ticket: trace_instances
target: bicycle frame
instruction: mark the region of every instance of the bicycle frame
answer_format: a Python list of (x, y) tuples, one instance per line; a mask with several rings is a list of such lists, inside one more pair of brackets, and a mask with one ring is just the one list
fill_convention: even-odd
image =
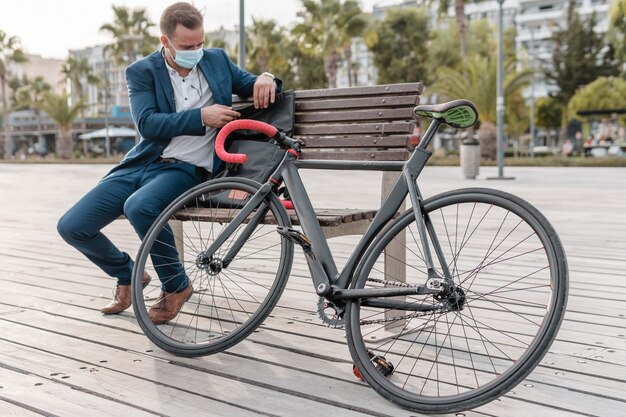
[[(368, 299), (372, 298), (434, 293), (441, 292), (444, 281), (452, 282), (443, 253), (428, 217), (422, 214), (421, 203), (423, 199), (416, 181), (432, 153), (426, 150), (441, 122), (437, 120), (433, 120), (419, 145), (407, 162), (382, 162), (320, 161), (301, 161), (291, 152), (286, 152), (283, 159), (271, 177), (249, 200), (240, 212), (207, 249), (202, 254), (208, 258), (212, 256), (215, 252), (238, 227), (258, 208), (240, 235), (232, 245), (223, 262), (226, 268), (263, 218), (268, 208), (262, 201), (274, 188), (272, 181), (283, 181), (288, 189), (306, 239), (305, 252), (317, 293), (333, 300), (343, 300), (359, 298)], [(368, 228), (353, 251), (343, 270), (339, 272), (298, 171), (299, 168), (312, 169), (350, 169), (392, 171), (401, 171), (402, 175), (397, 180)], [(408, 194), (410, 197), (423, 250), (427, 269), (424, 285), (417, 287), (395, 287), (357, 290), (348, 288), (361, 258), (380, 231), (391, 221)], [(391, 300), (370, 300), (370, 304), (376, 303), (383, 307), (422, 311), (432, 309), (432, 306), (408, 306), (403, 302)], [(438, 275), (434, 267), (427, 233), (429, 231), (435, 252), (444, 272), (444, 278)]]

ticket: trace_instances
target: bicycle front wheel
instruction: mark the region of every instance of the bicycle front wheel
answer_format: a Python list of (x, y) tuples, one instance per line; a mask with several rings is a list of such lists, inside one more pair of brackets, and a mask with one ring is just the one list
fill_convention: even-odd
[[(293, 259), (293, 244), (275, 232), (277, 226), (290, 226), (291, 222), (279, 199), (272, 192), (241, 222), (233, 230), (216, 250), (207, 255), (207, 251), (233, 221), (259, 187), (258, 183), (242, 179), (221, 179), (202, 184), (190, 190), (171, 203), (157, 219), (145, 237), (139, 251), (133, 273), (133, 307), (140, 326), (149, 339), (162, 349), (181, 356), (198, 356), (220, 352), (241, 341), (261, 324), (276, 304), (285, 287)], [(167, 289), (174, 282), (188, 280), (193, 287), (193, 293), (176, 316), (164, 324), (153, 324), (149, 312), (151, 307), (155, 309), (160, 299), (170, 293)], [(143, 289), (141, 281), (145, 270), (155, 279)]]
[[(525, 201), (504, 192), (485, 189), (467, 189), (444, 193), (422, 203), (437, 274), (452, 278), (456, 290), (447, 294), (394, 297), (385, 307), (364, 301), (348, 302), (346, 325), (349, 347), (359, 374), (379, 393), (396, 404), (417, 412), (438, 413), (461, 411), (479, 406), (498, 397), (523, 380), (540, 361), (555, 338), (565, 311), (568, 273), (565, 254), (557, 235), (545, 217)], [(353, 284), (354, 289), (425, 284), (427, 277), (423, 249), (415, 223), (413, 211), (409, 210), (388, 227), (371, 247)]]

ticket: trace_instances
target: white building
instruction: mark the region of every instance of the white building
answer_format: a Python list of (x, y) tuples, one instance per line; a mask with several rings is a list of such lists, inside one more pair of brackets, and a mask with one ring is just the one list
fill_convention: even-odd
[[(111, 114), (113, 108), (122, 107), (128, 107), (128, 96), (124, 71), (125, 71), (125, 65), (116, 64), (113, 58), (109, 57), (105, 50), (106, 45), (99, 45), (78, 50), (70, 50), (70, 55), (80, 59), (85, 58), (92, 70), (92, 74), (100, 79), (100, 84), (88, 84), (85, 78), (82, 83), (83, 94), (87, 97), (87, 101), (89, 108), (86, 114), (89, 116), (95, 116), (107, 114)], [(67, 85), (72, 95), (72, 99), (77, 100), (76, 92), (71, 91), (71, 85)]]
[[(549, 62), (554, 49), (554, 44), (550, 39), (554, 31), (566, 26), (568, 7), (568, 0), (519, 0), (518, 14), (516, 18), (517, 34), (516, 42), (518, 54), (523, 52), (527, 55), (530, 65), (538, 66), (540, 61)], [(582, 19), (587, 19), (594, 12), (596, 16), (596, 25), (594, 29), (599, 33), (604, 33), (608, 31), (609, 22), (608, 20), (609, 0), (576, 0), (575, 9)], [(555, 87), (548, 84), (543, 78), (539, 70), (535, 84), (535, 97), (547, 96), (549, 92), (554, 91)]]
[[(518, 57), (526, 58), (529, 65), (539, 69), (539, 62), (549, 62), (554, 46), (551, 39), (553, 32), (566, 25), (568, 4), (569, 0), (506, 0), (503, 4), (503, 25), (504, 29), (515, 25), (517, 33), (516, 42), (516, 50)], [(595, 28), (598, 33), (605, 33), (608, 29), (608, 18), (609, 0), (576, 0), (575, 9), (582, 19), (588, 18), (592, 13), (596, 14), (596, 24)], [(484, 18), (489, 19), (497, 28), (499, 3), (492, 0), (465, 4), (465, 12), (468, 21)], [(555, 86), (550, 86), (543, 77), (542, 71), (537, 71), (535, 78), (535, 97), (542, 97), (555, 90)], [(452, 5), (448, 10), (449, 15), (454, 17), (454, 8)], [(526, 94), (530, 94), (529, 90)]]
[(63, 84), (62, 82), (64, 77), (61, 71), (64, 60), (52, 58), (45, 58), (40, 55), (32, 54), (25, 54), (27, 61), (22, 63), (16, 63), (10, 62), (8, 70), (10, 75), (22, 79), (25, 77), (31, 80), (39, 76), (43, 77), (44, 81), (48, 83), (54, 91), (59, 92), (63, 90)]
[[(209, 42), (216, 40), (224, 41), (226, 48), (227, 52), (233, 52), (237, 49), (239, 41), (239, 32), (238, 27), (235, 29), (225, 29), (223, 26), (218, 29), (210, 32), (206, 32), (205, 36)], [(207, 45), (204, 46), (207, 47)]]

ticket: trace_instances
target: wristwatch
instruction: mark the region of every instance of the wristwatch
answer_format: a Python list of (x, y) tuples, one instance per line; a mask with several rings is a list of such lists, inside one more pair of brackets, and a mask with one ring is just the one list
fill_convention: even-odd
[(269, 72), (264, 72), (258, 76), (267, 76), (273, 79), (274, 81), (275, 77), (275, 76)]

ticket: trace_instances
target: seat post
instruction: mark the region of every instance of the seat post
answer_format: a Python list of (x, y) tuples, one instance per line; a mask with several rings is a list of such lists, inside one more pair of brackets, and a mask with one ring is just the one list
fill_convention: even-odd
[(433, 120), (429, 126), (424, 136), (423, 140), (420, 140), (420, 142), (417, 148), (417, 149), (424, 150), (427, 148), (438, 129), (441, 123), (438, 119), (434, 119)]

